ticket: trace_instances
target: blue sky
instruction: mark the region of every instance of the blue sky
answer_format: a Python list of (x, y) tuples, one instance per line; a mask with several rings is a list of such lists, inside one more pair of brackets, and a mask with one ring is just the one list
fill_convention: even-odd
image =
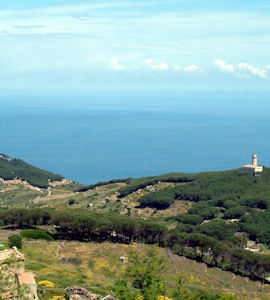
[(143, 91), (224, 90), (239, 90), (268, 91), (270, 86), (270, 4), (268, 0), (253, 1), (249, 0), (179, 0), (131, 1), (115, 0), (108, 1), (18, 0), (0, 0), (0, 88), (3, 94), (88, 94), (97, 94), (108, 91), (126, 92), (131, 91)]

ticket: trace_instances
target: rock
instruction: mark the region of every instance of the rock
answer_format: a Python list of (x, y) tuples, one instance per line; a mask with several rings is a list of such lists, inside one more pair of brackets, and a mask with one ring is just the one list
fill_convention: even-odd
[(84, 299), (97, 300), (118, 300), (110, 295), (103, 297), (102, 296), (98, 294), (94, 294), (90, 292), (84, 288), (76, 286), (72, 286), (74, 287), (67, 287), (65, 290), (67, 293), (71, 295), (70, 298), (72, 300), (80, 300)]
[(101, 201), (99, 205), (101, 207), (105, 205), (106, 205), (106, 201)]
[(119, 258), (121, 263), (126, 264), (128, 263), (128, 258), (124, 256), (122, 256)]
[(111, 296), (112, 295), (108, 295), (100, 299), (103, 300), (115, 300), (117, 299)]
[(64, 290), (68, 293), (72, 295), (81, 295), (87, 297), (89, 297), (91, 300), (90, 296), (92, 295), (89, 291), (84, 288), (76, 286), (72, 286), (74, 287), (68, 287)]

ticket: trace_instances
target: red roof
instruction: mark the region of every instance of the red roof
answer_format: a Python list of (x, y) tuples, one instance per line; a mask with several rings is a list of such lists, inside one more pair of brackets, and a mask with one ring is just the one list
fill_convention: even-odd
[(18, 276), (18, 280), (20, 285), (36, 285), (36, 283), (33, 273), (24, 273), (16, 275)]

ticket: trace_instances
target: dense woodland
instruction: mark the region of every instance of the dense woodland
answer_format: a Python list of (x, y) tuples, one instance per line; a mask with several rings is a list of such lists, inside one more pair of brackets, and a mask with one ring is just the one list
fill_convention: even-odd
[(34, 186), (42, 188), (47, 188), (49, 180), (53, 181), (62, 180), (64, 177), (60, 175), (51, 173), (52, 172), (45, 171), (28, 164), (23, 161), (19, 159), (12, 159), (7, 156), (3, 154), (0, 154), (0, 177), (6, 180), (11, 180), (17, 178), (19, 178), (29, 183)]
[(153, 207), (159, 209), (167, 208), (177, 200), (185, 200), (195, 202), (205, 202), (205, 207), (214, 207), (218, 206), (227, 209), (242, 206), (265, 209), (270, 202), (270, 188), (270, 170), (266, 168), (261, 176), (255, 177), (250, 173), (240, 170), (234, 170), (219, 172), (208, 172), (196, 174), (180, 174), (176, 173), (153, 177), (148, 177), (130, 180), (128, 185), (120, 189), (120, 196), (122, 197), (148, 185), (158, 182), (174, 182), (183, 184), (176, 184), (174, 188), (169, 187), (143, 196), (140, 200), (141, 206), (147, 207)]
[(240, 170), (233, 170), (221, 172), (211, 172), (195, 174), (179, 174), (175, 173), (166, 175), (136, 179), (131, 179), (126, 187), (120, 188), (120, 197), (124, 196), (148, 185), (163, 181), (168, 182), (175, 182), (174, 187), (168, 187), (149, 193), (145, 193), (139, 200), (141, 207), (151, 207), (159, 210), (166, 209), (176, 201), (189, 201), (192, 205), (188, 212), (179, 215), (175, 217), (168, 216), (167, 220), (176, 220), (179, 224), (177, 227), (180, 232), (204, 234), (221, 241), (229, 241), (240, 246), (244, 243), (247, 238), (261, 243), (270, 244), (270, 169), (266, 168), (261, 176), (255, 177), (250, 173)]
[[(249, 251), (236, 247), (233, 243), (228, 240), (220, 241), (203, 233), (184, 233), (177, 228), (169, 231), (166, 227), (156, 223), (135, 218), (126, 217), (112, 214), (91, 212), (78, 210), (68, 210), (62, 211), (43, 209), (12, 209), (0, 211), (0, 220), (5, 225), (28, 226), (53, 225), (55, 232), (51, 232), (54, 238), (61, 239), (87, 241), (110, 241), (115, 242), (130, 243), (134, 241), (149, 244), (157, 244), (162, 247), (169, 247), (174, 253), (204, 262), (211, 266), (215, 266), (239, 274), (263, 280), (269, 276), (270, 268), (270, 255), (255, 254)], [(222, 236), (222, 227), (219, 228), (220, 234)]]

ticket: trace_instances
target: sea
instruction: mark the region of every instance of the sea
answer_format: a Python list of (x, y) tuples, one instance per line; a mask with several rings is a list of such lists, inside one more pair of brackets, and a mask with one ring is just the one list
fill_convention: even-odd
[(270, 167), (270, 97), (266, 94), (260, 94), (216, 92), (192, 95), (152, 96), (78, 96), (61, 97), (47, 96), (12, 96), (0, 97), (0, 152), (25, 161), (35, 166), (64, 176), (69, 179), (85, 184), (89, 184), (114, 179), (155, 175), (173, 172), (201, 172), (234, 169), (251, 162), (251, 155), (256, 152), (260, 164)]

